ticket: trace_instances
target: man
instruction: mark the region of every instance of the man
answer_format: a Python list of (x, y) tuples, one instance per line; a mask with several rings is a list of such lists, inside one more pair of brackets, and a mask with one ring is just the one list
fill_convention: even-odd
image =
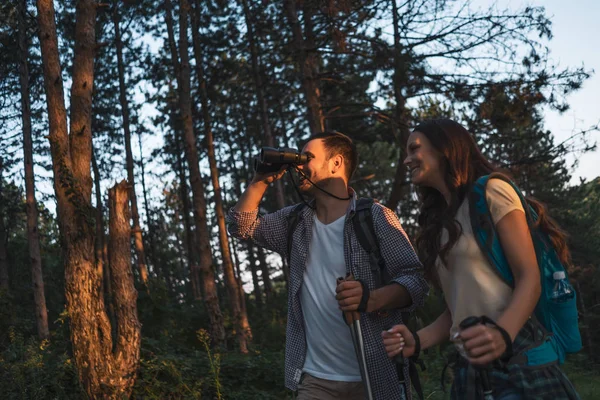
[[(363, 295), (363, 283), (370, 289), (365, 312), (361, 313), (362, 330), (371, 387), (375, 399), (398, 399), (400, 391), (395, 367), (386, 354), (380, 338), (380, 332), (401, 321), (401, 311), (410, 311), (421, 305), (428, 288), (422, 274), (422, 267), (395, 214), (390, 210), (376, 203), (371, 206), (374, 227), (387, 274), (391, 279), (377, 289), (368, 256), (357, 239), (351, 219), (355, 214), (357, 198), (348, 183), (357, 166), (358, 160), (356, 148), (350, 138), (337, 132), (329, 132), (312, 136), (301, 152), (308, 156), (309, 162), (298, 166), (301, 177), (298, 190), (314, 199), (298, 214), (298, 222), (293, 232), (289, 232), (288, 217), (295, 206), (291, 206), (270, 214), (258, 217), (258, 206), (269, 184), (282, 177), (286, 170), (268, 174), (257, 174), (228, 215), (229, 232), (236, 237), (251, 239), (259, 245), (279, 253), (290, 260), (287, 335), (285, 369), (285, 385), (292, 390), (298, 390), (298, 400), (319, 399), (365, 399), (365, 393), (350, 332), (342, 316), (342, 311), (357, 311)], [(336, 278), (351, 275), (357, 280), (336, 284)], [(288, 235), (293, 235), (288, 255)]]

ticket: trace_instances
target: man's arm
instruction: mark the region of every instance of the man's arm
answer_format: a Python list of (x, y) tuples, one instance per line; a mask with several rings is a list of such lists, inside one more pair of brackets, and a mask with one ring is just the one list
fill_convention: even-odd
[(234, 211), (241, 212), (248, 212), (253, 211), (257, 209), (268, 187), (268, 184), (262, 181), (256, 182), (252, 181), (233, 208)]
[(276, 212), (259, 217), (258, 214), (258, 207), (270, 183), (280, 178), (285, 173), (285, 169), (278, 172), (267, 176), (263, 175), (256, 175), (236, 204), (229, 212), (226, 218), (229, 232), (232, 236), (242, 239), (248, 239), (252, 240), (261, 246), (285, 255), (286, 250), (287, 221), (285, 217), (289, 212), (290, 207), (285, 208)]
[[(379, 243), (381, 255), (385, 261), (385, 267), (392, 281), (388, 284), (371, 292), (367, 304), (367, 312), (389, 309), (402, 309), (402, 311), (412, 311), (418, 306), (423, 306), (425, 296), (428, 292), (428, 286), (423, 276), (423, 268), (395, 213), (389, 209), (378, 204), (374, 204), (372, 209), (375, 230)], [(356, 311), (362, 297), (362, 285), (356, 281), (344, 281), (336, 288), (336, 294), (341, 310), (346, 311)]]
[(388, 208), (374, 203), (373, 208), (373, 216), (375, 224), (375, 230), (379, 241), (381, 254), (385, 262), (385, 267), (391, 279), (390, 284), (374, 291), (373, 310), (395, 308), (399, 308), (403, 311), (411, 312), (417, 307), (422, 306), (429, 289), (428, 285), (423, 275), (423, 267), (408, 238), (402, 227), (396, 214)]

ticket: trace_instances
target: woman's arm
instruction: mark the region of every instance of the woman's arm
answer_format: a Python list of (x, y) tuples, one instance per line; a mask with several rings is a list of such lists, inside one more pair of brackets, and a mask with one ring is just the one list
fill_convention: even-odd
[(541, 279), (534, 246), (525, 215), (522, 211), (516, 210), (508, 214), (499, 221), (496, 227), (501, 244), (514, 277), (515, 287), (509, 305), (496, 322), (507, 331), (513, 340), (529, 318), (533, 313), (541, 293)]
[[(522, 210), (513, 210), (503, 217), (495, 226), (504, 252), (514, 277), (515, 287), (508, 306), (496, 322), (501, 327), (505, 329), (513, 341), (532, 313), (538, 301), (541, 291), (540, 274), (533, 243), (525, 215)], [(469, 361), (475, 364), (486, 364), (500, 357), (506, 351), (506, 345), (500, 333), (496, 328), (479, 325), (462, 331), (460, 336), (465, 343), (465, 347), (470, 357)]]

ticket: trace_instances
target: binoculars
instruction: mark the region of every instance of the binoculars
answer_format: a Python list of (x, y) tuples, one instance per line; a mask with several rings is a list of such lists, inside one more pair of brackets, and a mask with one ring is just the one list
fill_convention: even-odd
[(258, 173), (278, 172), (282, 166), (292, 164), (299, 165), (307, 163), (309, 159), (308, 155), (302, 154), (297, 150), (292, 148), (282, 148), (262, 147), (259, 157), (254, 157), (254, 171)]

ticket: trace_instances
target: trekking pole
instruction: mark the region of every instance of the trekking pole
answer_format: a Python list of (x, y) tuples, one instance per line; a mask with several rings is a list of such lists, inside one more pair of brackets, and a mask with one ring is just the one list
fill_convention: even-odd
[[(493, 390), (491, 384), (489, 374), (489, 367), (486, 366), (482, 367), (478, 367), (472, 366), (477, 371), (482, 385), (483, 393), (483, 400), (494, 400), (493, 394)], [(463, 320), (458, 326), (462, 329), (466, 329), (476, 325), (482, 323), (481, 318), (472, 316)]]
[[(362, 334), (360, 318), (360, 312), (355, 312), (350, 311), (346, 312), (343, 312), (343, 316), (344, 320), (349, 327), (358, 362), (362, 380), (368, 400), (374, 400), (372, 389), (370, 381), (364, 343)], [(349, 275), (346, 279), (340, 277), (336, 280), (338, 285), (345, 280), (354, 280), (353, 276)]]

